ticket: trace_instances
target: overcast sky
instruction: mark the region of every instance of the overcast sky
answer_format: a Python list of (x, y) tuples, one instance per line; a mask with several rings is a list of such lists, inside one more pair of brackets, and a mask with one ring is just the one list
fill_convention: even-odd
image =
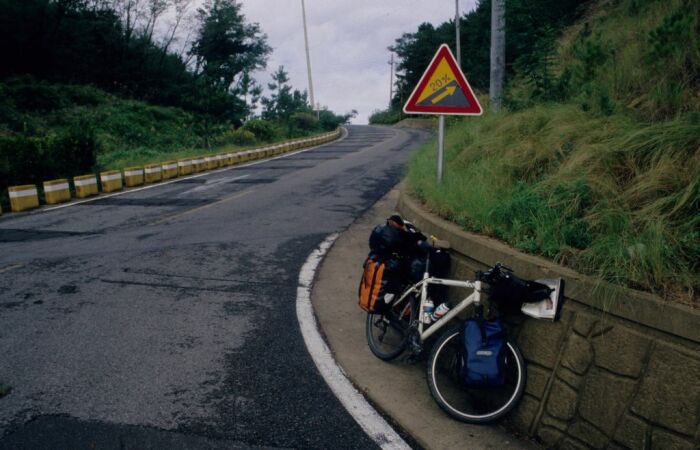
[[(359, 113), (353, 123), (367, 123), (368, 116), (375, 110), (386, 108), (389, 100), (390, 72), (388, 47), (404, 32), (414, 32), (420, 23), (427, 22), (437, 25), (455, 16), (455, 0), (357, 0), (351, 1), (305, 0), (315, 101), (341, 115), (355, 108)], [(296, 89), (305, 90), (308, 86), (304, 45), (301, 0), (242, 0), (244, 14), (249, 22), (257, 22), (268, 37), (268, 43), (273, 49), (265, 72), (257, 74), (256, 78), (264, 87), (271, 80), (270, 75), (278, 66), (283, 65), (290, 76), (290, 84)], [(464, 14), (474, 8), (476, 0), (459, 0), (460, 13)]]

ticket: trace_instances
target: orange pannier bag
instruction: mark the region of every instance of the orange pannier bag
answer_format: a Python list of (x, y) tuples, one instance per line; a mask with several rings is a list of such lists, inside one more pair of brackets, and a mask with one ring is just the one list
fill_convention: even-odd
[(359, 305), (363, 310), (373, 313), (381, 312), (381, 308), (385, 305), (383, 299), (388, 283), (388, 272), (385, 263), (373, 256), (369, 256), (364, 263), (364, 272), (359, 287)]

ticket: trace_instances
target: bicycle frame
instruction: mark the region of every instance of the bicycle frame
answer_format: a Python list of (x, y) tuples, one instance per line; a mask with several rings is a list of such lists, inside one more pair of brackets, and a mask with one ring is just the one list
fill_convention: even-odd
[[(420, 302), (418, 306), (418, 332), (421, 342), (425, 342), (429, 337), (443, 327), (462, 311), (472, 304), (479, 304), (481, 299), (481, 293), (482, 281), (463, 281), (451, 279), (445, 279), (432, 277), (426, 272), (422, 280), (408, 288), (394, 304), (398, 305), (410, 294), (416, 292), (420, 289)], [(436, 285), (463, 288), (466, 289), (473, 289), (472, 293), (461, 301), (444, 316), (426, 328), (422, 320), (421, 313), (424, 304), (428, 297), (428, 285)]]

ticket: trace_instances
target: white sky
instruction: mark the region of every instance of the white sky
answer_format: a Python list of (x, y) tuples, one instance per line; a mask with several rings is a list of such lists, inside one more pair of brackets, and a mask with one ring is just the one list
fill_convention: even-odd
[[(427, 22), (437, 25), (455, 16), (455, 0), (357, 0), (351, 1), (305, 0), (315, 100), (336, 113), (343, 114), (355, 108), (359, 114), (353, 123), (367, 123), (368, 117), (374, 110), (387, 108), (389, 100), (390, 72), (388, 47), (405, 32), (415, 32), (420, 23)], [(248, 22), (257, 22), (268, 37), (268, 43), (273, 49), (265, 71), (256, 75), (256, 79), (265, 87), (271, 80), (270, 74), (283, 64), (290, 77), (290, 83), (295, 89), (304, 90), (308, 88), (303, 31), (301, 0), (242, 0), (243, 10)], [(461, 16), (475, 7), (476, 0), (459, 0)]]

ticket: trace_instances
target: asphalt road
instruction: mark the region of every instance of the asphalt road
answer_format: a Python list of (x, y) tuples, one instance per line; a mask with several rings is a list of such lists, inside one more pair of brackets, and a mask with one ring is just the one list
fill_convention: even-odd
[(410, 150), (427, 137), (424, 132), (350, 125), (346, 138), (305, 152), (247, 167), (235, 168), (52, 211), (0, 217), (0, 382), (13, 388), (10, 394), (0, 399), (0, 448), (311, 448), (371, 448), (375, 446), (349, 416), (319, 376), (301, 338), (294, 310), (298, 273), (308, 254), (329, 234), (343, 230), (400, 180)]

